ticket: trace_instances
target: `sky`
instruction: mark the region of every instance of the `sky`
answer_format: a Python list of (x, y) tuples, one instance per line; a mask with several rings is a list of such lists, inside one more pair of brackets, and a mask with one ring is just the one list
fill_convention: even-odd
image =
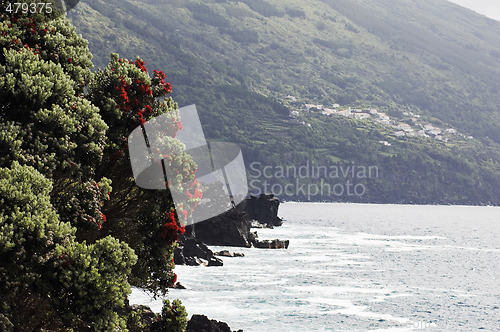
[(449, 0), (449, 1), (473, 10), (479, 13), (500, 21), (500, 0)]

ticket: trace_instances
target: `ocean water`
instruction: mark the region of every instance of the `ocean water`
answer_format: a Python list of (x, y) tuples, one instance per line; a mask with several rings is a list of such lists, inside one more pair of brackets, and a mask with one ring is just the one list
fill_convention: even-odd
[[(211, 247), (214, 251), (225, 249), (244, 253), (246, 257), (224, 258), (224, 267), (198, 267), (176, 266), (177, 279), (189, 289), (169, 291), (168, 299), (181, 299), (189, 314), (205, 314), (210, 318), (227, 322), (233, 330), (242, 329), (246, 332), (285, 331), (500, 331), (500, 207), (372, 205), (324, 203), (287, 203), (281, 204), (279, 213), (284, 219), (284, 225), (278, 228), (257, 230), (260, 239), (290, 239), (288, 250), (268, 250), (249, 248)], [(130, 302), (148, 305), (157, 313), (161, 310), (162, 300), (155, 300), (139, 289), (134, 289), (130, 297)]]

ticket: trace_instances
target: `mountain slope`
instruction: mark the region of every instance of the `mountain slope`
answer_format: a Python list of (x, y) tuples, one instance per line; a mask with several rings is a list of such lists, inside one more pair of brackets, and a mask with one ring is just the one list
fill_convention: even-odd
[[(104, 67), (111, 51), (130, 58), (140, 55), (152, 66), (165, 70), (174, 89), (174, 98), (182, 105), (197, 103), (208, 137), (233, 141), (242, 145), (247, 163), (257, 161), (265, 165), (301, 165), (309, 161), (322, 165), (338, 164), (377, 165), (383, 174), (378, 179), (357, 179), (368, 187), (368, 193), (362, 197), (336, 197), (332, 199), (389, 202), (499, 203), (500, 199), (500, 45), (500, 24), (445, 1), (417, 0), (392, 1), (344, 0), (286, 1), (282, 0), (206, 1), (157, 0), (141, 1), (127, 0), (117, 1), (85, 0), (70, 13), (71, 20), (89, 42), (97, 64)], [(404, 114), (415, 114), (425, 121), (444, 128), (454, 127), (466, 136), (474, 134), (475, 140), (456, 138), (447, 143), (426, 139), (393, 137), (394, 129), (374, 123), (304, 112), (296, 119), (290, 119), (288, 107), (299, 110), (304, 103), (340, 104), (344, 107), (375, 108), (388, 114), (397, 122), (408, 120)], [(284, 98), (288, 95), (296, 96), (299, 103), (290, 103)], [(391, 146), (381, 145), (378, 141), (388, 141)], [(305, 198), (300, 193), (292, 198)], [(330, 199), (320, 195), (315, 199)], [(277, 182), (290, 180), (272, 179)]]

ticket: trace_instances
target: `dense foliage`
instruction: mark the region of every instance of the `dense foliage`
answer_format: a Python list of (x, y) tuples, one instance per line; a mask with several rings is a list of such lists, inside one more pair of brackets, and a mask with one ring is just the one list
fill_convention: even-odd
[(107, 237), (90, 244), (76, 242), (74, 237), (75, 229), (68, 223), (60, 221), (56, 210), (50, 202), (52, 187), (51, 181), (30, 166), (22, 166), (17, 162), (13, 162), (10, 168), (0, 168), (0, 252), (1, 262), (0, 273), (2, 302), (1, 316), (5, 324), (18, 329), (56, 329), (62, 326), (74, 327), (83, 324), (88, 324), (96, 330), (125, 329), (125, 319), (117, 314), (117, 309), (124, 306), (124, 300), (130, 291), (130, 286), (127, 279), (136, 260), (136, 256), (127, 244), (112, 237)]
[[(181, 128), (177, 105), (171, 98), (165, 98), (172, 91), (164, 73), (156, 70), (150, 76), (143, 60), (128, 61), (112, 54), (109, 64), (104, 70), (92, 73), (92, 56), (85, 41), (68, 21), (54, 13), (7, 13), (3, 7), (0, 16), (2, 53), (0, 59), (0, 222), (0, 330), (67, 330), (124, 331), (134, 326), (125, 302), (132, 285), (143, 287), (157, 294), (164, 294), (177, 278), (173, 270), (173, 253), (178, 235), (184, 232), (183, 224), (201, 197), (195, 175), (196, 165), (182, 150), (181, 144), (174, 138), (169, 138), (179, 153), (165, 165), (182, 170), (178, 177), (169, 180), (168, 185), (189, 184), (185, 190), (189, 200), (176, 210), (168, 189), (161, 192), (141, 189), (134, 184), (127, 148), (127, 136), (134, 129), (155, 116), (166, 114), (175, 119), (171, 137)], [(158, 321), (176, 331), (185, 329), (185, 312), (179, 301), (164, 308), (166, 316), (158, 315)]]
[[(186, 1), (89, 0), (79, 5), (71, 14), (72, 23), (91, 41), (97, 63), (107, 60), (108, 50), (115, 49), (124, 54), (141, 54), (157, 66), (171, 65), (170, 81), (175, 84), (175, 98), (180, 104), (197, 103), (207, 137), (235, 142), (242, 145), (247, 166), (256, 161), (266, 165), (301, 166), (308, 160), (319, 165), (374, 165), (380, 168), (380, 178), (365, 182), (368, 190), (362, 201), (379, 202), (482, 204), (499, 204), (500, 155), (499, 98), (500, 24), (445, 1), (405, 1), (394, 5), (393, 1), (341, 0), (296, 1), (292, 4), (279, 0), (239, 1), (226, 0)], [(339, 117), (331, 118), (310, 114), (299, 119), (314, 125), (310, 128), (288, 118), (289, 109), (281, 105), (288, 94), (297, 96), (299, 103), (288, 105), (293, 109), (307, 103), (340, 104), (345, 107), (376, 108), (400, 120), (403, 112), (412, 112), (442, 128), (455, 128), (467, 136), (474, 135), (474, 140), (458, 139), (446, 143), (414, 138), (395, 138), (387, 128)], [(108, 22), (101, 30), (92, 29), (96, 22)], [(353, 200), (348, 197), (335, 197), (334, 200)], [(308, 199), (296, 195), (285, 199)], [(392, 146), (381, 145), (378, 141), (388, 141)]]

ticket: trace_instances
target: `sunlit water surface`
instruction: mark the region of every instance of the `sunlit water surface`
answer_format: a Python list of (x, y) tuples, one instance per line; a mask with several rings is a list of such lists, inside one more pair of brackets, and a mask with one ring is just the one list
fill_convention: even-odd
[[(181, 299), (189, 314), (199, 313), (228, 323), (233, 330), (242, 328), (245, 332), (282, 331), (469, 331), (475, 330), (500, 331), (500, 208), (490, 207), (374, 205), (319, 203), (285, 203), (280, 206), (279, 215), (284, 218), (284, 225), (278, 228), (257, 230), (261, 239), (290, 239), (288, 250), (268, 250), (249, 248), (210, 247), (215, 251), (225, 249), (244, 253), (246, 257), (224, 258), (224, 267), (198, 267), (176, 266), (175, 271), (186, 290), (170, 290), (168, 299)], [(130, 297), (130, 302), (149, 305), (156, 313), (161, 310), (162, 300), (154, 300), (141, 290), (135, 289)]]

